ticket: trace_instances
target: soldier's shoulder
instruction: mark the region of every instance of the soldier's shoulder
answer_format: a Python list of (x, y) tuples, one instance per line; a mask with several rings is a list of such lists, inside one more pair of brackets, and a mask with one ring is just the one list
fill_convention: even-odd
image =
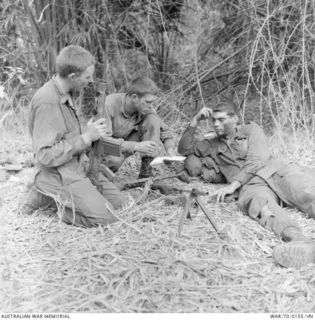
[(47, 82), (41, 87), (37, 90), (32, 98), (32, 104), (55, 104), (58, 99), (58, 95), (55, 89), (52, 81), (51, 80)]
[(256, 122), (252, 121), (251, 121), (246, 124), (244, 125), (251, 127), (260, 127)]
[(256, 122), (252, 121), (250, 122), (249, 122), (246, 124), (242, 126), (241, 126), (243, 130), (248, 131), (258, 130), (262, 130), (262, 129)]
[(105, 100), (105, 104), (109, 106), (116, 106), (121, 104), (125, 95), (124, 93), (114, 93), (106, 96)]

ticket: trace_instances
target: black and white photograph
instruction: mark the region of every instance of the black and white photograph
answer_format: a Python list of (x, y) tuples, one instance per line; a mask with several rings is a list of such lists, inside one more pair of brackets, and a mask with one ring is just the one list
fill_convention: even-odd
[(7, 319), (129, 319), (284, 319), (315, 319), (315, 0), (1, 0), (0, 5), (0, 319)]

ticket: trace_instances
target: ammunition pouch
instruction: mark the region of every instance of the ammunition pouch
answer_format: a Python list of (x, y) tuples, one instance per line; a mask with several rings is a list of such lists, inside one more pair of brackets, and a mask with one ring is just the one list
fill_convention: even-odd
[(202, 178), (205, 182), (214, 183), (226, 183), (226, 180), (222, 174), (219, 168), (215, 162), (211, 157), (205, 157), (201, 159), (202, 167), (201, 172), (201, 176)]

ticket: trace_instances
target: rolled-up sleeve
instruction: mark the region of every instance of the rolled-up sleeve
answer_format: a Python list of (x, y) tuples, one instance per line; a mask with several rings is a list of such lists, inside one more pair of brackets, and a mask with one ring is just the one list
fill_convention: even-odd
[(204, 140), (198, 141), (195, 139), (196, 127), (193, 127), (189, 126), (185, 131), (182, 136), (179, 142), (178, 147), (178, 153), (187, 156), (191, 154), (194, 154), (200, 157), (208, 156), (209, 155), (211, 146), (208, 140)]
[(106, 131), (106, 137), (103, 138), (104, 141), (116, 143), (120, 145), (121, 149), (122, 152), (133, 153), (135, 148), (136, 142), (132, 141), (126, 141), (122, 138), (117, 138), (113, 137), (113, 119), (115, 115), (114, 108), (110, 105), (105, 102), (104, 108), (102, 112), (102, 113), (106, 120), (106, 126), (107, 124)]
[(32, 116), (33, 120), (32, 125), (31, 132), (36, 158), (40, 165), (47, 167), (56, 167), (64, 164), (70, 161), (73, 157), (73, 156), (82, 154), (88, 146), (84, 141), (79, 131), (79, 127), (71, 133), (66, 136), (66, 132), (65, 128), (64, 119), (59, 109), (56, 105), (47, 103), (41, 103), (32, 110), (33, 115)]

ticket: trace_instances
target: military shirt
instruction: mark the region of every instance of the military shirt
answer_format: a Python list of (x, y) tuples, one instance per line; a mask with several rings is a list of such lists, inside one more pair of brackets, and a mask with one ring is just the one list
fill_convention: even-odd
[(53, 175), (60, 174), (62, 178), (63, 183), (67, 184), (82, 179), (84, 175), (81, 165), (81, 155), (85, 155), (85, 151), (88, 146), (84, 141), (81, 135), (81, 129), (77, 114), (71, 96), (64, 94), (58, 85), (55, 76), (36, 92), (31, 101), (30, 106), (28, 122), (29, 128), (32, 138), (35, 155), (39, 171), (49, 179)]
[[(132, 141), (126, 141), (127, 137), (134, 131), (137, 131), (139, 125), (143, 120), (145, 116), (140, 113), (135, 113), (131, 115), (126, 114), (124, 109), (126, 98), (126, 93), (115, 93), (107, 96), (105, 100), (105, 104), (103, 108), (99, 108), (98, 111), (99, 116), (106, 118), (107, 130), (107, 135), (108, 137), (103, 140), (114, 140), (120, 142), (122, 150), (128, 152), (133, 153), (136, 142)], [(161, 129), (161, 134), (160, 138), (165, 145), (166, 148), (173, 147), (172, 134), (168, 126), (160, 119)]]
[(215, 137), (211, 139), (205, 139), (198, 142), (195, 138), (196, 128), (189, 126), (184, 133), (179, 143), (178, 152), (183, 155), (187, 155), (194, 154), (199, 157), (211, 157), (215, 162), (226, 179), (228, 183), (235, 181), (239, 181), (241, 185), (246, 184), (254, 175), (258, 175), (265, 179), (269, 177), (283, 166), (285, 162), (278, 160), (271, 160), (267, 139), (262, 129), (255, 123), (251, 123), (243, 126), (237, 126), (233, 137), (228, 140), (222, 137)]

